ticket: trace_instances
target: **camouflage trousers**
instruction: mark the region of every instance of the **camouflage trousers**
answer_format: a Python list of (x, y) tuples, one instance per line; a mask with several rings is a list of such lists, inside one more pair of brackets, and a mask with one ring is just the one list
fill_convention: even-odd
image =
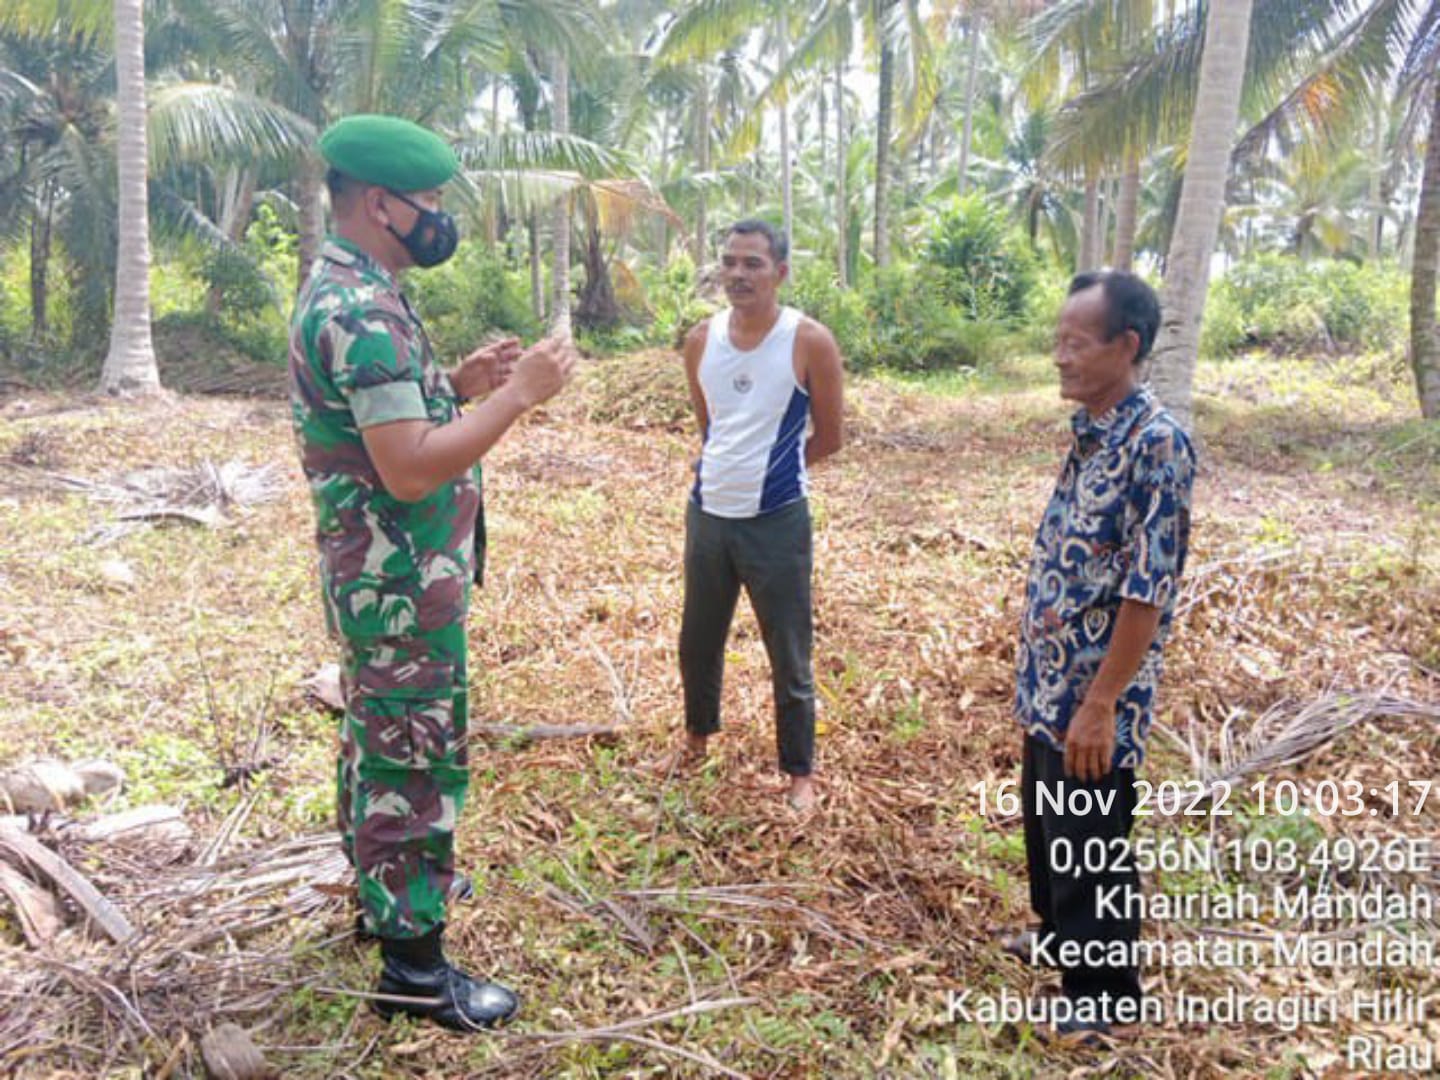
[(344, 850), (356, 872), (360, 904), (369, 930), (380, 937), (418, 938), (444, 923), (446, 898), (454, 877), (454, 830), (468, 790), (468, 717), (465, 627), (462, 621), (414, 636), (343, 640), (342, 683), (346, 707), (341, 727), (337, 777), (337, 817)]

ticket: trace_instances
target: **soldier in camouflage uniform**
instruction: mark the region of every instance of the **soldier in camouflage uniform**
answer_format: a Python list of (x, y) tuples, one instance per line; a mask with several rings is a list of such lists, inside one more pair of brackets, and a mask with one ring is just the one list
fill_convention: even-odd
[[(574, 366), (573, 349), (548, 340), (522, 354), (513, 338), (475, 351), (449, 376), (439, 368), (419, 320), (398, 287), (397, 274), (408, 267), (437, 265), (452, 254), (458, 238), (453, 218), (439, 209), (440, 188), (459, 167), (452, 150), (436, 135), (397, 117), (355, 116), (336, 123), (320, 138), (335, 225), (296, 304), (290, 344), (293, 420), (314, 504), (327, 626), (342, 644), (344, 704), (337, 775), (337, 815), (345, 853), (356, 871), (360, 905), (368, 930), (380, 939), (384, 964), (379, 991), (408, 1001), (379, 1001), (380, 1013), (408, 1012), (463, 1031), (505, 1020), (519, 1003), (505, 987), (473, 979), (447, 963), (441, 945), (447, 898), (455, 881), (453, 833), (468, 789), (466, 619), (469, 591), (484, 558), (480, 458), (525, 410), (559, 392)], [(493, 391), (462, 416), (462, 401)]]

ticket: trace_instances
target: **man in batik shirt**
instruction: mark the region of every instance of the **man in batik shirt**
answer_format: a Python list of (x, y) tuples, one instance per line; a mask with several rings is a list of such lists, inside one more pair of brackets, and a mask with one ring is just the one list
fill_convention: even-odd
[[(1160, 321), (1159, 303), (1151, 287), (1128, 272), (1095, 272), (1076, 276), (1059, 319), (1055, 358), (1062, 396), (1082, 406), (1072, 419), (1074, 439), (1035, 539), (1020, 633), (1015, 711), (1024, 733), (1022, 800), (1032, 908), (1041, 925), (1007, 943), (1007, 948), (1033, 962), (1059, 965), (1066, 1008), (1056, 1010), (1058, 1029), (1087, 1039), (1138, 1019), (1141, 994), (1138, 966), (1132, 962), (1092, 964), (1065, 955), (1088, 943), (1123, 944), (1126, 960), (1133, 959), (1140, 919), (1116, 914), (1099, 902), (1102, 890), (1120, 889), (1110, 896), (1138, 896), (1139, 878), (1111, 844), (1113, 863), (1091, 872), (1054, 873), (1056, 847), (1080, 864), (1086, 841), (1128, 839), (1133, 820), (1135, 771), (1143, 761), (1166, 638), (1186, 557), (1195, 456), (1185, 433), (1138, 378), (1138, 367), (1152, 347)], [(1089, 813), (1074, 813), (1068, 795), (1083, 787), (1091, 795)], [(1040, 798), (1042, 788), (1060, 798), (1061, 811)]]

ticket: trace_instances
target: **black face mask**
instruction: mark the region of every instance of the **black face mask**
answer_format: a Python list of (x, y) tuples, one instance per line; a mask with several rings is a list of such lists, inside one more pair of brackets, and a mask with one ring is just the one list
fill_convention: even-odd
[(458, 243), (458, 230), (454, 217), (443, 211), (430, 210), (416, 203), (401, 193), (385, 189), (391, 194), (417, 211), (418, 216), (414, 225), (408, 234), (402, 236), (392, 226), (387, 224), (387, 229), (400, 240), (417, 266), (423, 268), (432, 267), (444, 262), (454, 254)]

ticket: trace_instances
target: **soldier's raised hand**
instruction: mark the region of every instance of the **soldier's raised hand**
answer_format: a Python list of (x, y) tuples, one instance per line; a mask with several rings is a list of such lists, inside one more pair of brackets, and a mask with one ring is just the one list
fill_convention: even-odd
[(529, 408), (554, 397), (572, 377), (579, 355), (572, 344), (556, 338), (545, 338), (524, 352), (517, 361), (510, 379), (510, 387)]
[(475, 350), (465, 357), (450, 375), (450, 381), (457, 394), (463, 398), (477, 398), (498, 389), (507, 382), (522, 351), (519, 338), (507, 337), (489, 343)]

